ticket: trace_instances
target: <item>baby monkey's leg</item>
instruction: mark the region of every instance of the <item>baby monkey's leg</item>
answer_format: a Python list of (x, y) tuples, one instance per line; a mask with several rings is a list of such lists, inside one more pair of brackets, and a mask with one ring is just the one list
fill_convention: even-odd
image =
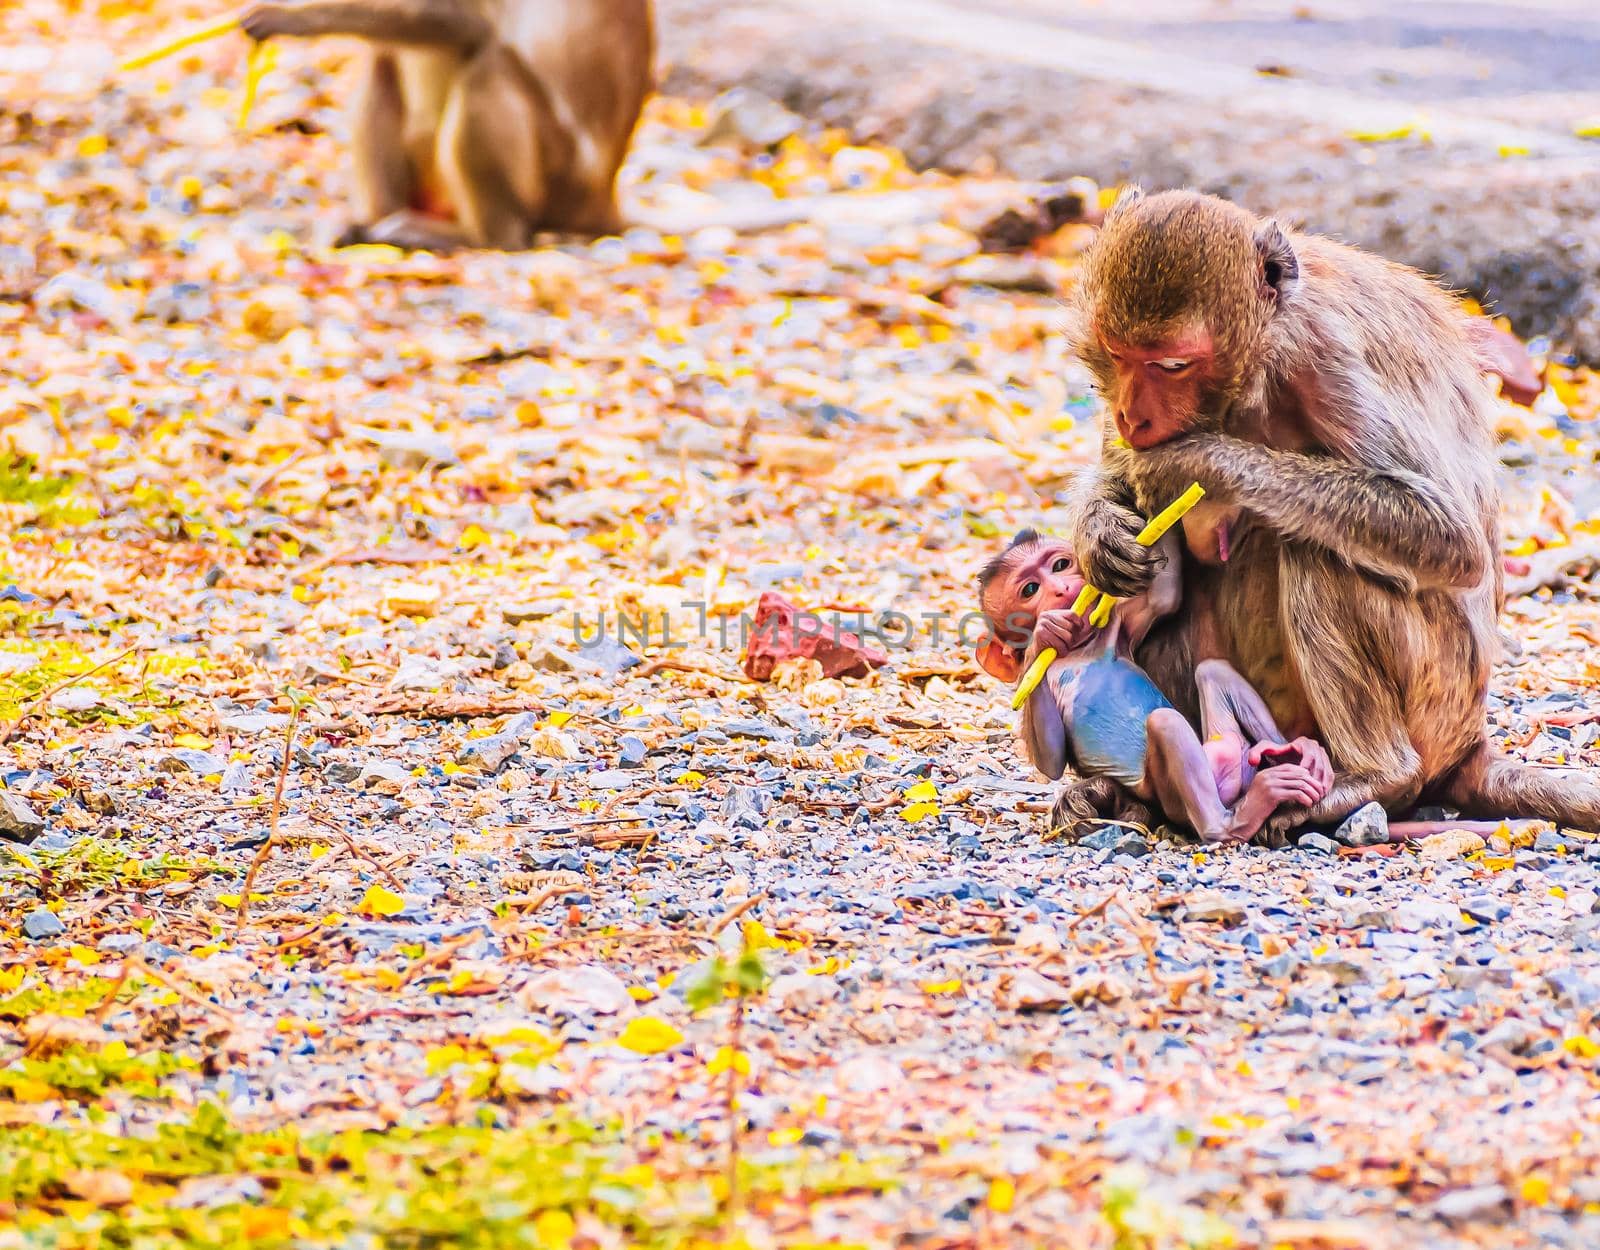
[(1256, 774), (1237, 803), (1231, 809), (1222, 802), (1213, 766), (1194, 729), (1175, 709), (1163, 708), (1152, 712), (1146, 722), (1147, 744), (1144, 786), (1169, 818), (1183, 820), (1206, 842), (1244, 842), (1254, 835), (1280, 805), (1314, 803), (1319, 784), (1307, 770), (1297, 765), (1280, 765)]

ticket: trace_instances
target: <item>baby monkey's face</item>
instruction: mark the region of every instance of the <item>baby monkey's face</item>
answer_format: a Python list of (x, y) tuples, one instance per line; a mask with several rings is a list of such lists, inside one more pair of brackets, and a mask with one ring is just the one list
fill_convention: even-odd
[(1019, 649), (1026, 648), (1040, 615), (1048, 611), (1070, 609), (1086, 584), (1071, 547), (1061, 539), (1047, 537), (1012, 548), (999, 571), (987, 588), (985, 612), (1006, 645)]

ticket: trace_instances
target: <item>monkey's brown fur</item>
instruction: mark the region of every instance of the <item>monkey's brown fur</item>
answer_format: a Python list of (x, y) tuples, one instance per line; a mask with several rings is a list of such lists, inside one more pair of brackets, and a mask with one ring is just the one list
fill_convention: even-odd
[(1208, 650), (1231, 661), (1264, 697), (1284, 730), (1320, 735), (1340, 775), (1321, 805), (1276, 824), (1331, 822), (1373, 798), (1394, 812), (1429, 796), (1490, 817), (1529, 816), (1600, 830), (1600, 783), (1579, 771), (1535, 769), (1496, 756), (1487, 739), (1485, 702), (1502, 593), (1490, 403), (1459, 308), (1442, 289), (1415, 272), (1326, 239), (1289, 233), (1232, 205), (1192, 192), (1119, 200), (1089, 256), (1079, 304), (1078, 348), (1111, 398), (1117, 377), (1104, 340), (1155, 347), (1202, 326), (1215, 349), (1198, 408), (1175, 438), (1137, 453), (1119, 445), (1109, 406), (1103, 464), (1085, 481), (1074, 544), (1089, 580), (1115, 595), (1134, 594), (1150, 580), (1150, 554), (1132, 541), (1141, 519), (1199, 480), (1210, 502), (1237, 508), (1229, 560), (1185, 585), (1210, 636), (1159, 644), (1140, 660), (1170, 697)]
[(538, 230), (604, 233), (620, 227), (614, 184), (652, 81), (653, 23), (649, 0), (289, 0), (253, 5), (240, 20), (250, 37), (349, 35), (367, 41), (352, 109), (352, 225), (343, 242), (370, 241), (437, 250), (460, 245), (506, 249), (526, 248)]

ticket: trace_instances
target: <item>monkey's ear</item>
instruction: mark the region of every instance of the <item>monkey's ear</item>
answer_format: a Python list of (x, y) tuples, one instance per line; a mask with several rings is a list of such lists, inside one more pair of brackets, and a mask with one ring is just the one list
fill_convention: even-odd
[(1122, 188), (1112, 205), (1105, 214), (1101, 224), (1103, 228), (1109, 226), (1122, 213), (1143, 198), (1144, 194), (1141, 187), (1136, 184), (1129, 184)]
[(1254, 237), (1256, 248), (1262, 264), (1263, 294), (1281, 305), (1299, 283), (1299, 262), (1290, 240), (1276, 220), (1269, 219), (1259, 226)]
[(1021, 665), (1013, 651), (995, 639), (989, 638), (977, 646), (977, 658), (981, 667), (993, 677), (1008, 684), (1016, 682), (1021, 675)]

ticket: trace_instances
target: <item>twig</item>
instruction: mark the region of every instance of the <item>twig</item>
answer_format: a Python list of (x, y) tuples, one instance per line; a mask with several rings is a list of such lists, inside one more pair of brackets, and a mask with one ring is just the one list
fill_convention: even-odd
[(332, 818), (312, 811), (308, 818), (336, 833), (344, 842), (351, 855), (368, 863), (384, 876), (388, 884), (398, 893), (404, 893), (404, 885), (393, 871), (372, 853), (357, 843), (353, 837), (339, 826)]
[(130, 958), (123, 958), (118, 975), (105, 997), (93, 1013), (93, 1018), (96, 1023), (103, 1025), (113, 1006), (118, 995), (127, 981), (135, 961)]
[(251, 891), (257, 874), (280, 840), (279, 824), (283, 795), (286, 785), (300, 712), (300, 704), (294, 703), (286, 729), (283, 753), (270, 812), (268, 837), (253, 857), (245, 876), (236, 915), (235, 937), (247, 922)]
[(741, 1036), (744, 1012), (744, 997), (742, 989), (734, 999), (729, 1045), (731, 1060), (728, 1068), (726, 1099), (729, 1130), (727, 1169), (727, 1191), (726, 1212), (728, 1219), (729, 1241), (738, 1221), (739, 1205), (739, 1172), (740, 1130), (738, 1107), (739, 1060), (742, 1055)]
[(42, 706), (57, 694), (107, 667), (120, 661), (135, 651), (136, 647), (129, 648), (83, 672), (72, 676), (52, 686), (29, 703), (0, 737), (0, 745), (8, 744), (25, 722)]
[(412, 963), (402, 978), (400, 984), (401, 988), (409, 985), (426, 969), (450, 961), (458, 951), (480, 939), (483, 935), (479, 932), (471, 932), (445, 942), (440, 948), (421, 957)]
[(1104, 914), (1111, 903), (1118, 898), (1119, 891), (1114, 890), (1098, 903), (1086, 910), (1079, 912), (1074, 920), (1067, 925), (1066, 932), (1071, 933), (1081, 924), (1085, 921), (1096, 916)]
[(743, 901), (722, 916), (710, 930), (710, 934), (713, 938), (718, 935), (733, 922), (766, 900), (768, 896), (766, 892), (762, 892)]
[(726, 681), (750, 684), (761, 684), (741, 673), (729, 673), (711, 665), (673, 658), (663, 657), (648, 661), (633, 672), (631, 676), (642, 677), (649, 677), (663, 671), (694, 673), (712, 676)]
[(204, 997), (186, 985), (168, 976), (163, 972), (151, 966), (138, 956), (129, 955), (124, 957), (124, 965), (131, 963), (142, 975), (160, 984), (191, 1004), (221, 1017), (231, 1025), (236, 1023), (232, 1014)]

